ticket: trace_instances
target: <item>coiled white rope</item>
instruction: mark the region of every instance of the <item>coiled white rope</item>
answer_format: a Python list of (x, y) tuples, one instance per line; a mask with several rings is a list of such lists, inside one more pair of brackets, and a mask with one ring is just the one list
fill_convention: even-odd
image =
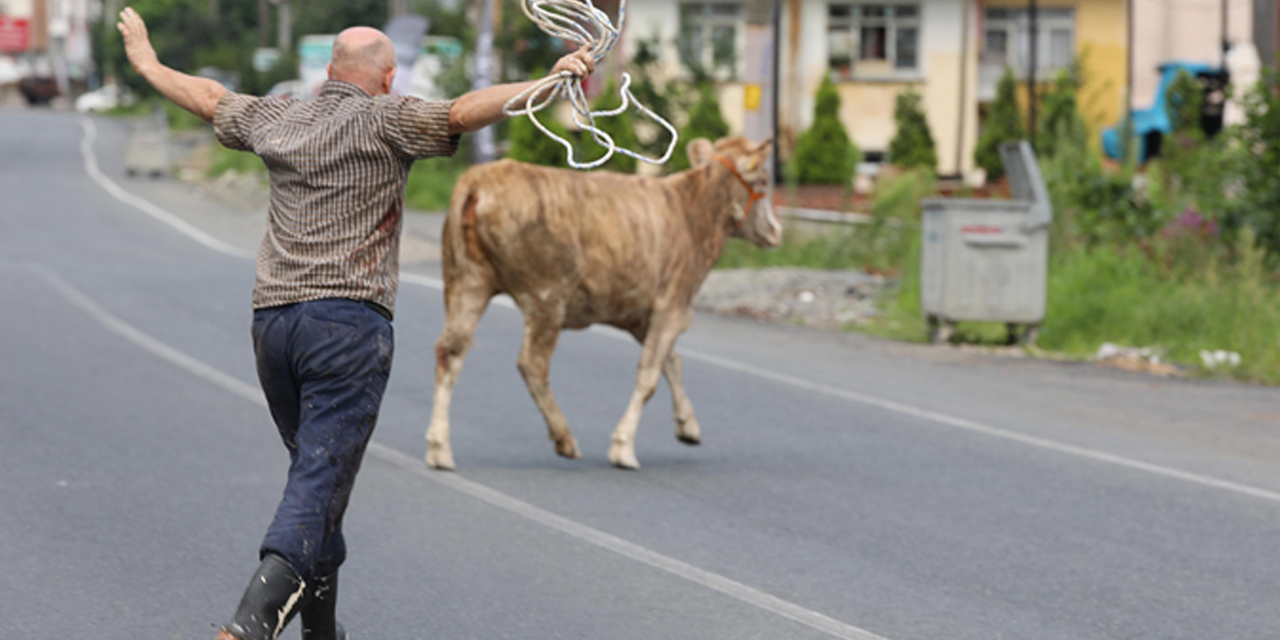
[[(661, 165), (669, 161), (676, 148), (679, 137), (675, 128), (667, 121), (639, 102), (631, 92), (632, 76), (627, 72), (622, 73), (621, 106), (614, 110), (592, 111), (579, 78), (569, 72), (562, 72), (540, 81), (508, 102), (503, 109), (507, 117), (527, 116), (537, 128), (567, 149), (569, 167), (586, 170), (597, 168), (619, 153), (650, 164)], [(597, 63), (613, 49), (621, 35), (626, 19), (627, 0), (620, 0), (618, 23), (615, 27), (608, 15), (593, 5), (592, 0), (522, 0), (521, 6), (525, 14), (549, 36), (588, 46)], [(618, 146), (611, 136), (596, 126), (596, 118), (615, 117), (627, 111), (633, 104), (639, 112), (669, 131), (672, 139), (662, 158), (654, 159)], [(580, 162), (575, 159), (575, 150), (570, 142), (552, 132), (537, 119), (536, 115), (562, 96), (572, 105), (574, 123), (581, 129), (590, 132), (592, 137), (607, 152), (600, 158), (590, 162)], [(535, 100), (544, 92), (549, 92), (539, 103)]]

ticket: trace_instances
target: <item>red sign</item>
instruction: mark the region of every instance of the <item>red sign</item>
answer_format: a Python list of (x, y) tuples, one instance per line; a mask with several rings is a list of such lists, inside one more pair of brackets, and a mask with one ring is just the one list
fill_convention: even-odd
[(4, 53), (25, 52), (30, 48), (30, 41), (29, 36), (30, 32), (28, 20), (24, 18), (17, 18), (6, 16), (0, 16), (0, 52)]

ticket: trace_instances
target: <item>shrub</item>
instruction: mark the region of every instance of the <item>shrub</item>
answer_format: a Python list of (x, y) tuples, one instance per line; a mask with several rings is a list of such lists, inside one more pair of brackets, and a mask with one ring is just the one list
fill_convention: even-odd
[(1280, 72), (1271, 69), (1266, 71), (1257, 86), (1244, 97), (1246, 120), (1235, 133), (1240, 150), (1246, 161), (1241, 163), (1241, 173), (1244, 208), (1239, 222), (1256, 230), (1260, 246), (1270, 253), (1271, 260), (1280, 259)]
[(838, 184), (847, 186), (851, 184), (855, 167), (860, 158), (860, 153), (852, 142), (839, 118), (840, 99), (838, 90), (827, 77), (818, 91), (813, 125), (800, 138), (791, 162), (796, 181), (805, 184)]
[(683, 171), (690, 168), (689, 160), (684, 150), (689, 142), (698, 138), (704, 138), (714, 142), (729, 135), (729, 127), (723, 118), (717, 94), (713, 85), (708, 82), (699, 87), (699, 98), (690, 111), (688, 121), (680, 133), (680, 142), (681, 148), (677, 150), (668, 166), (671, 172)]
[(892, 164), (905, 168), (917, 168), (931, 170), (936, 170), (937, 162), (936, 146), (925, 115), (921, 107), (921, 96), (912, 87), (897, 96), (894, 117), (897, 129), (889, 148), (889, 160)]
[(1044, 96), (1043, 103), (1044, 107), (1039, 125), (1038, 146), (1037, 152), (1040, 158), (1053, 158), (1058, 154), (1060, 144), (1078, 145), (1087, 144), (1088, 130), (1079, 110), (1078, 95), (1084, 84), (1078, 62), (1073, 62), (1071, 66), (1058, 74), (1052, 90)]
[[(564, 146), (550, 138), (535, 126), (526, 115), (510, 119), (508, 132), (510, 147), (506, 157), (514, 160), (547, 166), (564, 168), (568, 167), (566, 150)], [(552, 110), (548, 109), (538, 114), (539, 121), (553, 133), (573, 143), (575, 138), (561, 122), (553, 115)], [(582, 159), (575, 154), (576, 159)]]
[[(616, 116), (597, 118), (596, 126), (610, 136), (618, 148), (637, 152), (641, 152), (635, 130), (635, 120), (632, 109), (628, 110)], [(638, 161), (632, 157), (616, 152), (609, 161), (600, 168), (629, 174), (635, 173)], [(604, 148), (597, 143), (588, 132), (582, 132), (580, 150), (580, 161), (591, 161), (603, 156)], [(592, 106), (593, 111), (601, 111), (617, 109), (618, 90), (612, 79), (604, 91)]]
[(986, 171), (988, 181), (998, 181), (1005, 173), (1003, 163), (999, 153), (999, 147), (1002, 143), (1022, 140), (1026, 138), (1026, 131), (1016, 98), (1017, 82), (1011, 70), (1007, 69), (998, 86), (997, 96), (988, 113), (976, 151), (975, 158), (977, 165)]

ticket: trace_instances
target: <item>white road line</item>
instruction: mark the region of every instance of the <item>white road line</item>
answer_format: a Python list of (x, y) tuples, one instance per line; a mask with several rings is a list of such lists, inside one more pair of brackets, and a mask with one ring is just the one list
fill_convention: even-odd
[[(1280, 493), (1265, 489), (1163, 466), (1084, 447), (1076, 446), (1000, 428), (906, 404), (833, 387), (709, 354), (681, 348), (680, 352), (686, 358), (786, 385), (925, 420), (941, 425), (1059, 453), (1134, 470), (1274, 502), (1280, 502)], [(81, 146), (86, 168), (94, 179), (117, 198), (168, 224), (211, 248), (238, 257), (248, 257), (252, 254), (213, 238), (164, 210), (123, 190), (100, 173), (92, 152), (91, 137), (97, 134), (90, 119), (83, 118), (86, 136)], [(443, 283), (439, 278), (403, 272), (400, 277), (404, 282), (432, 289), (443, 289)], [(627, 334), (603, 327), (593, 327), (591, 332), (615, 339), (632, 340)], [(497, 307), (516, 308), (510, 298), (502, 297), (492, 301)]]
[[(723, 594), (742, 602), (843, 640), (888, 640), (880, 636), (712, 572), (708, 571), (545, 510), (454, 473), (426, 471), (422, 461), (381, 443), (371, 442), (367, 450), (374, 457), (505, 511), (630, 559)], [(262, 407), (268, 406), (261, 390), (167, 345), (112, 314), (65, 280), (47, 269), (33, 265), (52, 288), (108, 329), (156, 356), (208, 382)]]
[(81, 123), (84, 133), (80, 146), (86, 172), (101, 188), (120, 201), (171, 227), (207, 247), (224, 254), (241, 258), (254, 258), (254, 253), (217, 239), (171, 213), (125, 190), (105, 175), (100, 169), (93, 151), (93, 144), (97, 136), (96, 126), (92, 120), (86, 116), (81, 116)]

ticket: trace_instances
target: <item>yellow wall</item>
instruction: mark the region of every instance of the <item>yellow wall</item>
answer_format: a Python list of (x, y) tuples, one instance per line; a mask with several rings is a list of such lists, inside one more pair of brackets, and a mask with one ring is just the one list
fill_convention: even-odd
[[(1127, 39), (1127, 21), (1125, 0), (1047, 0), (1039, 4), (1043, 8), (1074, 8), (1075, 14), (1076, 53), (1080, 57), (1086, 82), (1079, 99), (1083, 114), (1092, 132), (1120, 121), (1128, 72)], [(1026, 8), (1026, 0), (986, 0), (985, 7), (1003, 7)], [(1024, 93), (1020, 101), (1026, 103)]]
[(838, 85), (841, 99), (840, 117), (853, 141), (863, 150), (887, 150), (895, 130), (893, 117), (896, 96), (910, 85), (902, 83), (880, 82), (875, 83), (855, 82), (846, 82)]

